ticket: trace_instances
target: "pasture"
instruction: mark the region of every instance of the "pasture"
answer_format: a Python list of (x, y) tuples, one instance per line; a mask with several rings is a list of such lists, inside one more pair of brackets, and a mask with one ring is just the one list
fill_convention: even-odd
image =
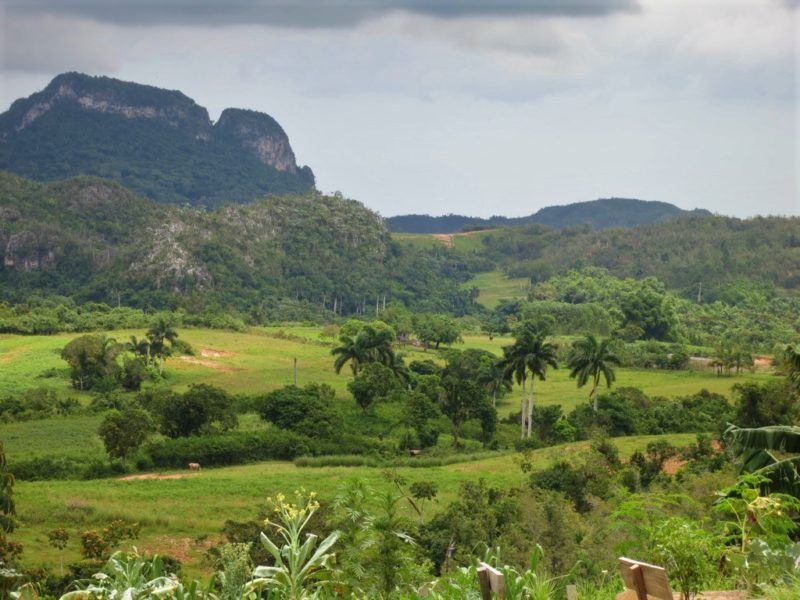
[[(48, 545), (47, 532), (62, 524), (73, 537), (63, 557), (67, 563), (78, 558), (77, 532), (102, 526), (117, 517), (140, 522), (143, 528), (138, 547), (173, 555), (186, 562), (188, 573), (199, 574), (209, 568), (201, 559), (209, 544), (218, 540), (223, 521), (253, 519), (268, 496), (306, 486), (330, 501), (343, 481), (356, 477), (381, 490), (387, 485), (379, 467), (299, 467), (287, 462), (268, 462), (233, 467), (169, 474), (176, 477), (26, 482), (17, 485), (20, 526), (14, 537), (26, 545), (25, 559), (29, 565), (59, 565), (60, 553)], [(199, 382), (217, 385), (233, 393), (254, 394), (276, 389), (293, 381), (294, 358), (298, 364), (298, 383), (323, 382), (332, 385), (346, 418), (368, 432), (391, 431), (401, 408), (391, 405), (379, 405), (373, 415), (365, 415), (357, 408), (346, 387), (351, 375), (347, 367), (338, 376), (333, 369), (330, 351), (335, 342), (330, 331), (320, 327), (258, 327), (243, 333), (203, 329), (180, 329), (180, 338), (192, 344), (196, 356), (172, 357), (166, 363), (167, 378), (157, 384), (180, 391)], [(0, 434), (10, 461), (49, 456), (105, 459), (105, 453), (96, 432), (101, 417), (94, 414), (1, 424)], [(57, 352), (75, 335), (66, 334), (50, 336), (0, 336), (0, 395), (19, 393), (31, 387), (45, 386), (88, 404), (90, 396), (70, 389), (67, 369)], [(398, 469), (410, 481), (431, 480), (439, 484), (441, 506), (454, 499), (462, 482), (484, 478), (492, 485), (506, 487), (522, 482), (523, 476), (512, 453), (495, 457), (437, 467)], [(731, 397), (731, 387), (738, 382), (770, 378), (767, 372), (745, 373), (738, 377), (719, 377), (710, 371), (671, 371), (618, 369), (616, 386), (636, 386), (649, 395), (668, 397), (690, 394), (705, 388)], [(549, 371), (546, 381), (535, 382), (536, 403), (561, 404), (565, 413), (588, 400), (588, 389), (578, 389), (565, 368)], [(468, 335), (454, 348), (481, 348), (499, 354), (511, 338)], [(577, 443), (535, 451), (536, 465), (545, 467), (553, 458), (578, 452), (586, 443)], [(655, 438), (643, 436), (615, 439), (626, 457)], [(407, 361), (429, 359), (442, 361), (437, 352), (408, 346), (402, 349)], [(519, 408), (518, 389), (497, 403), (501, 419)], [(255, 414), (240, 415), (240, 430), (265, 427)], [(687, 444), (695, 438), (693, 434), (664, 436), (675, 444)], [(142, 331), (116, 331), (108, 334), (122, 341)], [(446, 445), (450, 437), (442, 434), (439, 444)], [(517, 426), (503, 425), (513, 435)]]
[(487, 308), (494, 309), (501, 299), (513, 299), (517, 298), (526, 299), (531, 283), (525, 278), (515, 278), (509, 277), (501, 271), (496, 270), (479, 273), (461, 286), (468, 289), (474, 286), (479, 288), (478, 302)]
[[(294, 358), (298, 360), (298, 385), (316, 382), (331, 384), (347, 418), (368, 428), (381, 427), (380, 422), (391, 423), (397, 416), (398, 408), (390, 405), (378, 406), (374, 416), (363, 416), (346, 388), (351, 378), (347, 366), (338, 376), (333, 370), (330, 352), (334, 339), (322, 337), (323, 327), (260, 327), (244, 333), (204, 329), (182, 329), (179, 336), (195, 348), (196, 357), (171, 357), (166, 364), (167, 378), (157, 385), (181, 391), (194, 383), (207, 383), (219, 386), (233, 393), (254, 394), (266, 392), (292, 383)], [(29, 388), (43, 386), (57, 390), (59, 394), (76, 397), (87, 404), (90, 394), (77, 392), (70, 387), (67, 369), (57, 352), (75, 335), (64, 334), (51, 336), (0, 336), (0, 396), (19, 393)], [(11, 461), (51, 455), (103, 458), (104, 452), (96, 432), (100, 418), (96, 416), (73, 416), (0, 424), (0, 438), (4, 442)], [(617, 372), (616, 387), (637, 387), (650, 396), (675, 397), (691, 394), (704, 389), (731, 397), (731, 386), (744, 381), (769, 379), (771, 375), (765, 371), (746, 372), (737, 377), (720, 377), (709, 370), (670, 371), (620, 368)], [(546, 381), (535, 381), (535, 403), (545, 405), (560, 404), (566, 414), (588, 399), (588, 388), (578, 389), (565, 367), (548, 371)], [(500, 354), (511, 338), (498, 336), (493, 339), (480, 335), (464, 335), (464, 344), (454, 344), (455, 349), (479, 348)], [(512, 393), (498, 400), (498, 412), (501, 419), (519, 409), (519, 389), (515, 387)], [(440, 360), (437, 353), (408, 346), (402, 349), (407, 361), (429, 359)], [(255, 415), (244, 415), (240, 420), (240, 429), (252, 429), (261, 426)], [(120, 341), (140, 331), (119, 331), (108, 333)], [(58, 376), (41, 377), (56, 371)]]
[[(21, 524), (15, 536), (26, 548), (25, 556), (29, 565), (58, 565), (62, 554), (48, 545), (47, 532), (57, 527), (65, 527), (71, 535), (71, 541), (63, 556), (66, 563), (78, 559), (77, 532), (97, 528), (116, 518), (123, 518), (141, 523), (142, 533), (136, 544), (141, 550), (170, 554), (182, 560), (189, 574), (207, 573), (210, 567), (201, 561), (209, 544), (220, 540), (220, 530), (226, 520), (253, 520), (269, 498), (280, 492), (288, 495), (300, 487), (317, 492), (322, 500), (330, 502), (341, 485), (349, 479), (360, 479), (377, 491), (388, 489), (391, 484), (382, 477), (382, 469), (366, 467), (301, 468), (286, 462), (268, 462), (258, 464), (189, 472), (165, 473), (163, 478), (130, 478), (76, 481), (19, 482), (16, 489)], [(398, 473), (410, 482), (425, 480), (437, 482), (439, 489), (439, 502), (430, 510), (454, 500), (462, 483), (482, 478), (494, 487), (508, 487), (522, 483), (525, 477), (512, 453), (482, 460), (439, 467), (398, 469)], [(625, 458), (658, 437), (662, 437), (677, 445), (685, 445), (694, 440), (694, 434), (679, 434), (668, 436), (641, 436), (615, 440)], [(547, 467), (553, 459), (574, 454), (587, 446), (586, 441), (533, 451), (534, 467)]]

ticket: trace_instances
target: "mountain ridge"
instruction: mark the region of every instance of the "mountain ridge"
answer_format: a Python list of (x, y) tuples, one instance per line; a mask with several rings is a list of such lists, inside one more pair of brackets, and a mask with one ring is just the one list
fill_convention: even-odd
[(0, 168), (38, 181), (53, 181), (81, 175), (92, 175), (116, 181), (135, 192), (161, 202), (181, 204), (216, 206), (232, 200), (248, 201), (270, 194), (303, 193), (314, 188), (314, 177), (310, 167), (298, 165), (287, 134), (272, 116), (254, 110), (226, 108), (216, 122), (212, 122), (206, 109), (181, 92), (105, 77), (71, 72), (56, 76), (43, 90), (17, 100), (0, 117)]
[(468, 229), (516, 226), (536, 223), (558, 228), (574, 226), (589, 225), (596, 229), (605, 229), (615, 227), (631, 227), (648, 224), (653, 224), (687, 216), (711, 216), (711, 212), (704, 209), (685, 210), (667, 202), (622, 198), (601, 198), (601, 199), (554, 206), (543, 207), (531, 215), (520, 217), (507, 217), (496, 215), (489, 218), (483, 218), (452, 214), (437, 216), (412, 214), (386, 217), (385, 221), (390, 231), (401, 233), (456, 233)]

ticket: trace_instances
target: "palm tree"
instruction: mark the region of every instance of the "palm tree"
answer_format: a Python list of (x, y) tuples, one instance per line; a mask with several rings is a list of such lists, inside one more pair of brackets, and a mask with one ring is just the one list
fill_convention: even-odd
[(178, 337), (178, 333), (167, 319), (163, 317), (159, 317), (157, 321), (153, 324), (146, 334), (150, 344), (150, 352), (159, 358), (159, 373), (163, 375), (163, 367), (164, 359), (171, 354), (170, 348), (167, 347), (165, 342), (169, 342), (171, 346), (174, 345)]
[(410, 389), (411, 383), (411, 373), (406, 365), (402, 354), (394, 354), (393, 362), (388, 366), (399, 381), (402, 384)]
[(150, 361), (150, 352), (151, 346), (150, 341), (144, 338), (140, 340), (134, 335), (132, 335), (129, 342), (125, 344), (125, 349), (134, 353), (134, 355), (145, 357), (145, 364), (149, 365)]
[[(545, 341), (545, 335), (532, 324), (527, 323), (518, 328), (514, 345), (503, 347), (504, 355), (500, 362), (507, 380), (515, 379), (522, 387), (521, 414), (521, 438), (530, 438), (532, 430), (532, 418), (534, 395), (534, 379), (545, 380), (548, 366), (557, 367), (555, 345)], [(525, 389), (530, 372), (531, 381), (530, 390)]]
[(378, 362), (391, 368), (396, 362), (395, 355), (392, 349), (393, 336), (389, 330), (377, 329), (367, 325), (361, 329), (355, 337), (344, 335), (340, 337), (340, 345), (331, 351), (336, 358), (334, 362), (335, 371), (338, 374), (346, 363), (350, 362), (351, 369), (354, 377), (358, 375), (360, 365), (372, 362)]
[(513, 387), (511, 379), (506, 376), (502, 363), (489, 354), (481, 357), (481, 366), (477, 376), (477, 381), (492, 397), (492, 405), (496, 408), (497, 397), (511, 391)]
[(175, 340), (179, 337), (177, 332), (168, 320), (160, 316), (147, 332), (146, 335), (151, 341), (154, 340), (167, 341), (174, 345)]
[[(800, 427), (792, 426), (770, 426), (758, 428), (741, 428), (731, 425), (723, 435), (725, 443), (739, 461), (738, 466), (739, 473), (753, 473), (765, 476), (771, 481), (770, 489), (777, 492), (784, 492), (800, 497)], [(780, 456), (773, 454), (771, 450), (779, 450)]]
[(598, 411), (598, 389), (601, 377), (605, 378), (606, 386), (610, 388), (615, 379), (615, 372), (611, 365), (620, 366), (621, 361), (613, 352), (610, 339), (599, 340), (592, 335), (588, 335), (584, 338), (574, 342), (568, 363), (571, 378), (577, 378), (577, 387), (583, 387), (591, 378), (592, 386), (589, 396), (593, 403), (594, 412)]

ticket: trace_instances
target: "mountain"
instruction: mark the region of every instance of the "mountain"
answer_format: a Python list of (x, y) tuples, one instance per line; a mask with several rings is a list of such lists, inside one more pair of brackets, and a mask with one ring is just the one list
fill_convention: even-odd
[(244, 204), (232, 204), (210, 211), (160, 204), (132, 193), (116, 183), (86, 176), (44, 185), (0, 171), (0, 300), (19, 301), (32, 293), (65, 295), (87, 300), (110, 302), (119, 291), (123, 303), (135, 306), (161, 306), (215, 303), (232, 307), (266, 306), (277, 298), (321, 299), (326, 296), (329, 309), (333, 298), (359, 304), (367, 293), (371, 299), (385, 290), (385, 263), (389, 239), (379, 216), (354, 200), (311, 192), (304, 195), (274, 196)]
[(306, 193), (314, 188), (314, 175), (308, 166), (298, 166), (287, 135), (278, 123), (268, 115), (254, 111), (231, 108), (224, 110), (216, 124), (210, 120), (207, 110), (182, 93), (105, 77), (94, 77), (78, 73), (65, 73), (54, 78), (44, 90), (14, 102), (0, 117), (0, 168), (40, 181), (50, 181), (80, 175), (93, 175), (117, 181), (136, 193), (164, 203), (214, 206), (231, 201), (249, 201), (270, 194)]
[(557, 228), (585, 225), (590, 225), (595, 229), (603, 229), (616, 227), (632, 227), (645, 224), (654, 224), (690, 215), (699, 216), (708, 216), (712, 213), (703, 209), (687, 211), (665, 202), (620, 198), (609, 198), (558, 206), (545, 207), (530, 216), (514, 218), (495, 216), (486, 219), (452, 214), (436, 217), (425, 215), (404, 215), (385, 218), (388, 229), (394, 232), (413, 233), (454, 233), (469, 229), (490, 228), (538, 223)]

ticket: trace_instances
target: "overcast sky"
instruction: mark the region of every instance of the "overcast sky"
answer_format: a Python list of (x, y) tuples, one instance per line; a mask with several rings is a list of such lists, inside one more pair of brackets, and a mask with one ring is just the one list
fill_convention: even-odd
[(207, 108), (214, 120), (226, 106), (250, 108), (272, 114), (287, 131), (299, 162), (313, 167), (321, 191), (339, 190), (386, 215), (416, 212), (514, 216), (529, 214), (544, 206), (615, 196), (668, 201), (685, 208), (703, 207), (726, 215), (800, 214), (798, 75), (798, 0), (253, 0), (139, 0), (1, 0), (0, 111), (15, 99), (42, 89), (57, 73), (74, 70), (181, 90)]

